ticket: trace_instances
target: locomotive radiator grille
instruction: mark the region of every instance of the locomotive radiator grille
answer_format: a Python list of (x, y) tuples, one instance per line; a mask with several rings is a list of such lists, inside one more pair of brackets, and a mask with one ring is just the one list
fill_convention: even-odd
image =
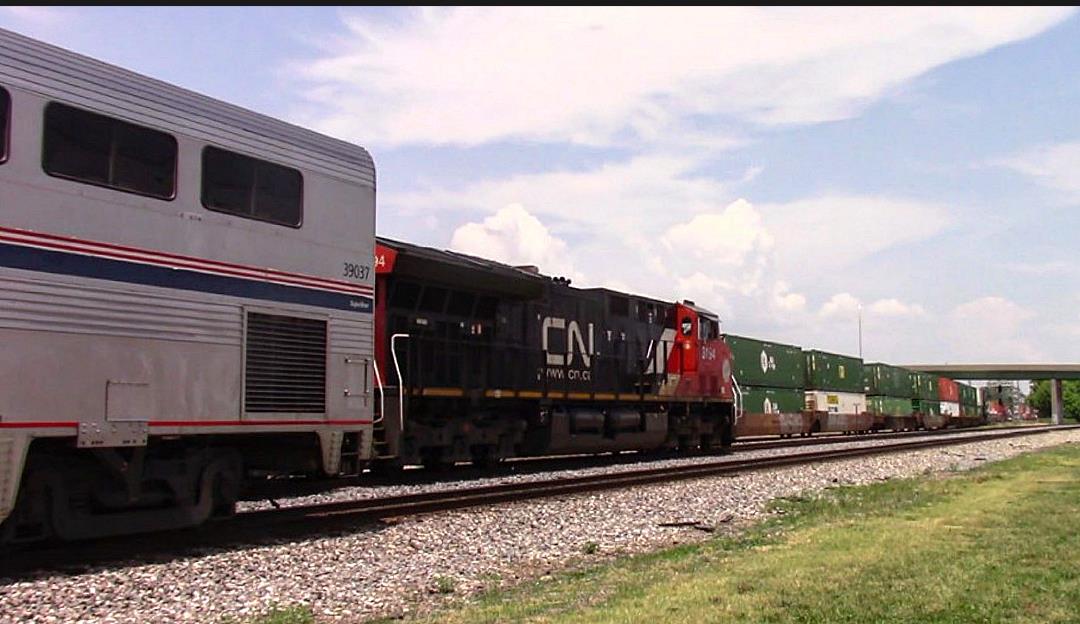
[(247, 331), (245, 377), (245, 410), (250, 413), (324, 413), (326, 408), (326, 377), (327, 321), (250, 312), (247, 316)]

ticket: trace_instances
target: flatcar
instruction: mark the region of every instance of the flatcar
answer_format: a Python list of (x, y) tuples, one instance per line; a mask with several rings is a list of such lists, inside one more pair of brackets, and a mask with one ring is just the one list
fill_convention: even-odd
[(375, 169), (367, 150), (8, 32), (0, 31), (0, 345), (0, 541), (13, 542), (51, 537), (73, 539), (191, 525), (232, 511), (239, 487), (250, 475), (355, 473), (370, 460), (373, 412), (373, 360)]

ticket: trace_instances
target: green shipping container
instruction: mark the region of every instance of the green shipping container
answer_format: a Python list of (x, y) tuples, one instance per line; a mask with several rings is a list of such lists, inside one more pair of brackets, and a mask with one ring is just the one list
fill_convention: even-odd
[(977, 390), (975, 387), (962, 383), (958, 383), (960, 395), (960, 401), (961, 405), (972, 406), (977, 406)]
[(910, 398), (905, 398), (875, 395), (867, 397), (867, 410), (871, 413), (892, 416), (909, 416), (914, 413), (913, 402)]
[(733, 373), (740, 386), (754, 386), (772, 388), (802, 388), (805, 375), (804, 371), (805, 361), (800, 347), (775, 343), (734, 335), (726, 335), (724, 339), (732, 353), (734, 362)]
[(927, 400), (916, 399), (912, 401), (915, 412), (931, 415), (940, 415), (941, 413), (940, 403), (937, 399)]
[(862, 360), (854, 357), (835, 354), (814, 350), (804, 351), (806, 366), (806, 389), (815, 390), (860, 393), (864, 392), (864, 377)]
[(913, 371), (910, 373), (911, 383), (911, 395), (913, 399), (930, 400), (938, 400), (939, 395), (937, 377), (927, 373)]
[(748, 413), (801, 413), (804, 408), (804, 393), (801, 389), (781, 388), (743, 387), (743, 409)]
[(906, 397), (910, 394), (911, 386), (911, 372), (906, 369), (881, 363), (864, 364), (864, 376), (865, 392), (869, 395), (880, 395), (896, 397)]

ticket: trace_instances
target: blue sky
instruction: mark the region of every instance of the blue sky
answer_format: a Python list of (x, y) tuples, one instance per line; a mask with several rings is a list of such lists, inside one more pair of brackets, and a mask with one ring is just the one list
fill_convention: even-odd
[(865, 358), (890, 361), (1076, 361), (1080, 345), (1080, 257), (1076, 233), (1080, 224), (1080, 17), (1070, 9), (625, 9), (31, 8), (0, 8), (0, 26), (240, 105), (362, 144), (373, 152), (379, 171), (379, 230), (389, 236), (460, 250), (571, 277), (580, 285), (602, 285), (669, 299), (690, 298), (721, 313), (726, 330), (850, 353), (857, 349), (857, 320), (861, 306)]

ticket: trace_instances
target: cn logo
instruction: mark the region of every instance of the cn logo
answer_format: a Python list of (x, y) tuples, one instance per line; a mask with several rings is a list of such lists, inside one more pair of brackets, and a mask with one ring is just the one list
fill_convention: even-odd
[[(591, 368), (591, 355), (594, 349), (594, 327), (591, 322), (587, 326), (588, 343), (586, 347), (584, 336), (579, 325), (576, 321), (567, 322), (565, 318), (551, 317), (545, 317), (542, 322), (542, 348), (546, 354), (546, 361), (549, 366), (570, 366), (574, 363), (575, 351), (580, 355), (585, 368)], [(550, 336), (553, 330), (566, 331), (566, 354), (549, 353)]]

